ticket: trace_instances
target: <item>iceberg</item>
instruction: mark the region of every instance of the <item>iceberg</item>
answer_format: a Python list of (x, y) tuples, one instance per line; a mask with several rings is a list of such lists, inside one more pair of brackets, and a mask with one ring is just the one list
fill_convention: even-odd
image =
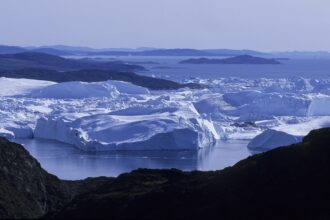
[(128, 82), (118, 81), (109, 80), (103, 83), (109, 86), (111, 86), (110, 85), (115, 87), (119, 93), (130, 94), (134, 95), (135, 94), (150, 94), (149, 90), (146, 88), (140, 86), (134, 85)]
[(0, 126), (0, 137), (3, 137), (9, 139), (14, 139), (15, 136), (13, 132), (8, 130), (4, 128), (1, 128)]
[(252, 91), (247, 91), (239, 92), (227, 93), (223, 95), (223, 99), (228, 103), (234, 106), (241, 106), (245, 104), (252, 103), (254, 100), (262, 98), (266, 96), (267, 95), (259, 91), (254, 91), (254, 90)]
[(250, 142), (247, 147), (252, 150), (270, 150), (278, 147), (285, 146), (301, 142), (303, 137), (304, 136), (298, 136), (292, 135), (282, 131), (279, 131), (271, 129), (267, 129), (262, 133), (258, 135), (250, 141)]
[(17, 125), (11, 126), (6, 125), (2, 127), (0, 127), (0, 137), (4, 137), (9, 139), (20, 138), (33, 138), (33, 129), (30, 127), (26, 125), (21, 126)]
[(56, 84), (57, 83), (52, 82), (39, 80), (21, 79), (16, 79), (10, 78), (0, 77), (0, 97), (5, 96), (16, 96), (25, 95), (30, 93), (35, 90), (41, 89), (48, 86)]
[(72, 144), (85, 151), (133, 150), (192, 150), (213, 144), (218, 136), (212, 123), (206, 120), (201, 118), (192, 104), (188, 104), (184, 106), (171, 107), (160, 109), (152, 109), (145, 107), (136, 107), (108, 113), (87, 116), (74, 119), (65, 116), (43, 117), (38, 120), (35, 131), (35, 137), (56, 140), (66, 143)]
[(321, 94), (318, 95), (314, 97), (313, 97), (308, 109), (308, 116), (329, 116), (330, 114), (330, 96)]
[(270, 119), (276, 116), (307, 116), (309, 106), (311, 101), (307, 98), (292, 95), (272, 93), (266, 95), (263, 97), (255, 100), (251, 103), (244, 105), (240, 106), (235, 112), (234, 110), (234, 115), (239, 116), (241, 121), (255, 121), (259, 120)]
[(110, 81), (90, 83), (74, 81), (75, 82), (66, 82), (52, 85), (30, 93), (28, 97), (39, 98), (66, 99), (79, 99), (95, 97), (103, 97), (114, 98), (118, 97), (120, 93), (131, 94), (149, 94), (149, 90), (145, 88), (131, 84), (130, 83), (117, 81), (117, 82), (108, 80)]

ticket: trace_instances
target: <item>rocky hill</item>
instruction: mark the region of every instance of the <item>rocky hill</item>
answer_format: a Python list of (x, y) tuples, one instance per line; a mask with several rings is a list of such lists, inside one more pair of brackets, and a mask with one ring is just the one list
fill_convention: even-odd
[(111, 61), (107, 62), (103, 61), (97, 61), (90, 59), (69, 59), (54, 55), (37, 52), (22, 52), (24, 53), (8, 54), (0, 54), (0, 77), (15, 78), (21, 78), (60, 82), (76, 81), (89, 82), (95, 82), (111, 80), (117, 80), (127, 82), (154, 90), (177, 89), (188, 87), (194, 89), (204, 87), (194, 83), (182, 84), (170, 80), (140, 75), (133, 73), (138, 70), (145, 70), (143, 66), (130, 64), (119, 61)]
[(145, 70), (143, 66), (137, 65), (130, 65), (120, 61), (98, 61), (91, 59), (70, 59), (51, 54), (40, 52), (21, 52), (23, 53), (7, 54), (0, 54), (0, 70), (14, 70), (26, 68), (40, 68), (53, 70), (64, 71), (68, 71), (86, 69), (96, 69), (118, 71), (128, 71)]

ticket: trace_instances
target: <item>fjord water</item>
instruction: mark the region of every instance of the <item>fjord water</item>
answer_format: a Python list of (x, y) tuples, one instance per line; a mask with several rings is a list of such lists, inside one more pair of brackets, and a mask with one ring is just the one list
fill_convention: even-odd
[[(282, 78), (299, 77), (311, 79), (330, 79), (330, 58), (320, 58), (316, 57), (302, 58), (278, 59), (282, 63), (278, 65), (266, 64), (233, 64), (229, 65), (225, 64), (181, 64), (178, 62), (192, 58), (197, 58), (199, 57), (175, 56), (91, 56), (93, 57), (87, 56), (88, 58), (92, 58), (110, 61), (122, 61), (131, 64), (141, 65), (145, 67), (147, 71), (140, 71), (139, 74), (164, 78), (179, 81), (186, 80), (190, 78), (195, 78), (208, 79), (212, 80), (221, 78), (234, 77), (246, 79), (271, 78)], [(77, 59), (82, 58), (86, 58), (86, 56), (66, 56), (69, 58), (73, 58)], [(211, 59), (221, 59), (225, 57), (211, 57)]]
[(41, 166), (50, 173), (55, 175), (62, 179), (72, 180), (83, 179), (88, 177), (107, 176), (117, 176), (123, 173), (131, 171), (138, 168), (165, 169), (175, 168), (187, 171), (194, 170), (218, 170), (233, 165), (240, 160), (245, 158), (252, 154), (246, 147), (249, 141), (243, 140), (218, 141), (215, 146), (211, 146), (203, 149), (192, 151), (127, 151), (105, 152), (92, 153), (84, 152), (75, 148), (74, 146), (54, 141), (38, 139), (19, 139), (15, 142), (22, 144), (30, 153), (34, 157), (40, 162)]
[[(17, 140), (17, 142), (24, 144), (26, 148), (41, 164), (47, 171), (58, 176), (63, 179), (81, 179), (89, 177), (102, 176), (116, 176), (129, 171), (139, 168), (150, 168), (154, 169), (171, 168), (175, 168), (183, 170), (217, 170), (234, 164), (252, 154), (246, 147), (249, 141), (245, 140), (240, 140), (220, 141), (214, 146), (204, 149), (193, 151), (127, 151), (88, 153), (79, 150), (73, 146), (54, 141), (35, 139)], [(316, 78), (327, 79), (330, 75), (330, 60), (323, 59), (295, 60), (283, 60), (281, 65), (213, 65), (177, 64), (188, 57), (119, 57), (111, 58), (107, 57), (111, 59), (121, 60), (138, 64), (145, 66), (149, 70), (138, 73), (141, 74), (165, 78), (180, 81), (195, 77), (212, 80), (227, 77), (233, 77), (254, 79), (263, 77), (268, 78), (284, 78), (293, 77)]]
[(271, 78), (281, 78), (300, 77), (312, 79), (314, 78), (321, 79), (330, 79), (330, 59), (301, 59), (279, 60), (283, 64), (275, 65), (264, 64), (260, 65), (250, 65), (252, 64), (244, 65), (236, 64), (232, 65), (218, 64), (179, 64), (179, 62), (190, 58), (184, 57), (142, 57), (120, 58), (119, 56), (118, 60), (133, 61), (138, 61), (142, 62), (147, 60), (152, 61), (157, 64), (143, 64), (148, 70), (139, 73), (146, 75), (153, 75), (159, 77), (180, 81), (191, 78), (214, 79), (233, 77), (246, 79)]

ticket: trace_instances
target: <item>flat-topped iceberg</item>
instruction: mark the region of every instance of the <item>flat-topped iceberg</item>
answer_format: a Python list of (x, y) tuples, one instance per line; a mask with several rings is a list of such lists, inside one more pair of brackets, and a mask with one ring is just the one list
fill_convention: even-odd
[(52, 139), (72, 144), (85, 151), (131, 150), (190, 150), (195, 149), (212, 144), (218, 136), (214, 128), (212, 123), (201, 118), (192, 104), (188, 104), (185, 106), (171, 107), (159, 109), (152, 109), (144, 107), (138, 107), (130, 108), (111, 113), (92, 115), (75, 119), (69, 117), (63, 116), (44, 117), (39, 119), (35, 130), (35, 137), (48, 139)]
[(16, 79), (10, 78), (0, 77), (0, 97), (3, 96), (12, 96), (25, 95), (30, 93), (33, 91), (40, 89), (56, 84), (56, 83), (52, 82), (39, 80), (23, 79)]
[(131, 94), (149, 94), (148, 89), (125, 82), (116, 81), (112, 81), (108, 80), (110, 81), (90, 83), (82, 82), (69, 82), (61, 83), (49, 86), (32, 92), (29, 96), (35, 98), (42, 98), (65, 99), (78, 99), (94, 97), (103, 97), (116, 98), (120, 93)]

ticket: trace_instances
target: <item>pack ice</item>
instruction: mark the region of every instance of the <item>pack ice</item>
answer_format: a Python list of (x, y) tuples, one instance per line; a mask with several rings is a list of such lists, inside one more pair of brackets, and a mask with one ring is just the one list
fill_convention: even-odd
[(330, 80), (305, 79), (304, 78), (270, 79), (262, 78), (258, 79), (222, 78), (214, 80), (208, 79), (191, 79), (184, 82), (204, 83), (208, 85), (207, 89), (194, 90), (184, 89), (169, 91), (153, 91), (124, 82), (110, 81), (91, 83), (75, 82), (57, 83), (34, 80), (0, 78), (0, 136), (11, 138), (40, 138), (56, 140), (72, 144), (83, 150), (90, 151), (123, 150), (152, 150), (156, 149), (169, 150), (196, 149), (213, 144), (216, 139), (254, 139), (248, 147), (252, 149), (259, 148), (268, 149), (297, 141), (296, 137), (305, 136), (310, 130), (330, 126)]
[[(41, 82), (33, 88), (22, 89), (23, 93), (8, 97), (2, 97), (1, 107), (3, 111), (0, 135), (10, 138), (23, 138), (32, 137), (56, 140), (74, 145), (83, 150), (88, 151), (129, 150), (150, 150), (197, 149), (212, 144), (217, 137), (213, 124), (200, 116), (191, 102), (172, 101), (168, 95), (151, 95), (147, 89), (124, 82), (116, 82), (110, 81), (95, 83), (69, 82), (56, 84)], [(25, 79), (20, 79), (13, 82), (21, 81), (24, 85)], [(21, 120), (14, 120), (20, 116)]]

